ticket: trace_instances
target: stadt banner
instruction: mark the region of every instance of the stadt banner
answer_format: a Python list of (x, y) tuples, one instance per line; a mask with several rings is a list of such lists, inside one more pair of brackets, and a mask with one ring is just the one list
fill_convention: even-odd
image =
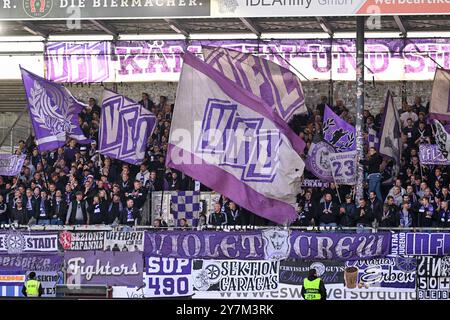
[(48, 232), (24, 232), (15, 230), (11, 230), (6, 232), (0, 232), (0, 253), (16, 254), (36, 252), (48, 253), (57, 252), (58, 250), (58, 235), (56, 232), (52, 233)]
[(98, 284), (115, 286), (135, 286), (139, 287), (143, 285), (143, 263), (142, 254), (138, 252), (121, 252), (99, 251), (67, 251), (64, 257), (67, 270), (67, 278), (66, 280), (68, 284)]
[[(276, 63), (296, 74), (300, 71), (308, 79), (328, 81), (332, 75), (333, 80), (344, 81), (354, 81), (356, 74), (356, 44), (354, 39), (335, 39), (331, 42), (327, 39), (288, 39), (267, 41), (247, 40), (192, 40), (187, 47), (185, 40), (123, 41), (109, 42), (105, 41), (95, 42), (52, 42), (47, 45), (44, 57), (47, 78), (54, 81), (76, 83), (109, 82), (178, 81), (182, 66), (182, 54), (187, 51), (201, 55), (203, 47), (209, 46), (225, 48), (253, 54)], [(411, 38), (405, 43), (403, 39), (365, 39), (365, 63), (367, 67), (367, 77), (376, 81), (416, 81), (433, 80), (436, 66), (430, 56), (446, 69), (450, 69), (450, 38), (415, 39)], [(42, 64), (37, 59), (35, 65), (41, 67), (32, 71), (42, 74)], [(18, 73), (15, 78), (21, 78)], [(307, 80), (301, 76), (302, 81)], [(4, 67), (8, 69), (6, 62)]]
[(446, 300), (450, 299), (450, 256), (439, 257), (431, 256), (418, 256), (417, 275), (417, 284), (418, 300)]
[(275, 290), (278, 288), (279, 280), (278, 274), (279, 268), (279, 261), (254, 261), (232, 260), (193, 260), (192, 274), (194, 287), (194, 291), (208, 291), (231, 292), (262, 292)]

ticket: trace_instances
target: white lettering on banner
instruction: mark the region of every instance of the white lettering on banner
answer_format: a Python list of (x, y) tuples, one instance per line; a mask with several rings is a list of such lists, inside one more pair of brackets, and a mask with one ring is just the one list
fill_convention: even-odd
[(450, 299), (450, 256), (441, 257), (427, 256), (418, 256), (417, 277), (418, 300)]
[(93, 276), (126, 276), (137, 275), (139, 274), (137, 265), (135, 263), (130, 267), (126, 265), (122, 264), (119, 266), (111, 267), (110, 261), (106, 265), (101, 265), (101, 261), (97, 259), (95, 266), (83, 266), (85, 262), (85, 258), (79, 257), (77, 258), (73, 258), (68, 260), (68, 268), (72, 275), (78, 275), (85, 276), (86, 280), (89, 281), (91, 280)]
[(356, 185), (356, 169), (357, 165), (356, 158), (356, 151), (349, 151), (351, 152), (331, 153), (329, 155), (329, 159), (331, 167), (333, 178), (336, 184), (347, 185)]

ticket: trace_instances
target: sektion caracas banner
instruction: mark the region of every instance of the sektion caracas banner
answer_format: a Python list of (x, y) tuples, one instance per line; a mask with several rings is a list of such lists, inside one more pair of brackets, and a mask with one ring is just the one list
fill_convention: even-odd
[(194, 231), (189, 233), (180, 231), (162, 232), (147, 232), (144, 251), (146, 255), (162, 257), (213, 259), (236, 259), (255, 260), (286, 257), (308, 259), (323, 259), (350, 260), (367, 259), (389, 255), (391, 242), (391, 233), (362, 234), (330, 233), (312, 233), (296, 231), (286, 232), (274, 228), (270, 233), (263, 234), (259, 231), (239, 232)]
[(95, 284), (125, 286), (135, 286), (139, 287), (143, 285), (143, 263), (142, 254), (137, 252), (83, 251), (67, 251), (64, 256), (67, 269), (67, 284)]
[[(185, 50), (201, 55), (203, 46), (221, 47), (254, 54), (274, 62), (298, 75), (297, 69), (311, 81), (317, 80), (328, 81), (331, 77), (335, 80), (355, 81), (356, 73), (355, 41), (351, 39), (316, 40), (310, 39), (295, 39), (291, 40), (276, 40), (260, 42), (253, 40), (212, 40), (191, 41), (186, 50), (186, 41), (118, 41), (113, 44), (109, 42), (64, 43), (52, 42), (47, 45), (44, 57), (47, 79), (59, 82), (93, 82), (178, 81), (182, 65), (182, 55)], [(403, 39), (367, 39), (365, 43), (366, 60), (366, 77), (375, 81), (414, 80), (433, 80), (436, 68), (435, 59), (444, 69), (450, 69), (450, 41), (447, 37), (438, 39), (410, 39), (405, 43)], [(27, 66), (30, 70), (42, 75), (42, 62), (37, 61)], [(5, 72), (16, 74), (17, 70), (9, 72), (8, 65), (17, 69), (17, 65), (5, 63)], [(21, 74), (17, 73), (14, 78), (19, 79)], [(305, 77), (300, 77), (301, 81), (306, 81)]]

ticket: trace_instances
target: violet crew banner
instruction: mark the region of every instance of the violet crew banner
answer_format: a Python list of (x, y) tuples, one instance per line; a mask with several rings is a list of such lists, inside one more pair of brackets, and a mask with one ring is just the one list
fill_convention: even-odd
[(51, 253), (58, 252), (58, 233), (24, 232), (13, 230), (9, 231), (0, 233), (0, 253), (17, 254), (37, 252), (46, 253)]
[(322, 259), (349, 260), (367, 259), (386, 256), (390, 253), (391, 239), (391, 233), (381, 233), (360, 235), (339, 233), (340, 234), (323, 234), (293, 231), (289, 235), (282, 233), (277, 233), (276, 237), (263, 237), (262, 231), (244, 232), (193, 231), (188, 234), (176, 231), (168, 232), (161, 232), (146, 232), (145, 246), (144, 251), (146, 255), (160, 257), (215, 259), (233, 259), (252, 260), (265, 259), (278, 256), (287, 256), (291, 258), (306, 259)]
[(443, 257), (425, 256), (418, 257), (417, 272), (417, 288), (418, 300), (446, 300), (450, 299), (450, 257), (448, 256)]
[(355, 127), (349, 124), (343, 120), (336, 114), (327, 106), (325, 106), (323, 122), (323, 128), (324, 140), (330, 144), (334, 148), (336, 152), (346, 152), (356, 150), (356, 131)]
[(104, 90), (99, 134), (99, 153), (120, 160), (136, 165), (141, 163), (144, 159), (148, 140), (156, 126), (156, 116), (136, 102), (124, 96), (108, 90)]
[(269, 60), (258, 57), (254, 55), (219, 47), (208, 47), (204, 46), (202, 51), (205, 62), (219, 71), (232, 81), (251, 92), (263, 100), (277, 112), (280, 117), (287, 122), (291, 119), (293, 115), (307, 112), (303, 90), (299, 78), (293, 73), (287, 69)]
[(99, 251), (70, 251), (65, 253), (64, 257), (67, 268), (67, 284), (95, 284), (125, 286), (135, 286), (139, 287), (143, 285), (143, 263), (142, 254), (138, 252), (121, 252)]
[(330, 153), (329, 158), (331, 169), (334, 181), (336, 184), (345, 185), (354, 185), (357, 183), (356, 178), (356, 169), (357, 165), (356, 158), (356, 150), (354, 151), (338, 153)]
[(66, 88), (59, 84), (44, 79), (26, 70), (21, 68), (23, 84), (25, 89), (29, 110), (31, 120), (36, 138), (36, 141), (39, 151), (44, 151), (53, 150), (64, 145), (69, 137), (78, 141), (78, 143), (85, 144), (90, 143), (90, 139), (85, 137), (79, 125), (78, 119), (78, 115), (82, 110), (84, 106), (72, 96)]
[(7, 176), (17, 176), (20, 172), (22, 168), (26, 155), (22, 155), (18, 156), (16, 155), (12, 155), (0, 154), (0, 175)]
[[(262, 58), (269, 60), (295, 73), (297, 68), (309, 79), (328, 81), (331, 73), (334, 80), (354, 81), (356, 74), (356, 45), (354, 39), (334, 39), (331, 45), (329, 40), (314, 39), (293, 39), (264, 42), (252, 40), (213, 40), (191, 41), (186, 50), (185, 41), (175, 40), (159, 41), (117, 41), (113, 47), (110, 42), (89, 42), (83, 43), (63, 42), (48, 43), (44, 60), (48, 79), (60, 82), (96, 82), (179, 81), (182, 64), (182, 55), (185, 50), (201, 55), (203, 46), (215, 46), (255, 54)], [(416, 81), (433, 80), (437, 65), (427, 56), (432, 56), (443, 68), (450, 69), (450, 38), (438, 39), (409, 39), (405, 46), (403, 39), (366, 39), (365, 44), (366, 62), (369, 77), (374, 77), (376, 81), (388, 81), (401, 80)], [(36, 72), (42, 72), (38, 69), (32, 69)], [(349, 87), (350, 92), (355, 87)]]
[(304, 166), (304, 162), (295, 150), (303, 150), (304, 143), (274, 111), (261, 99), (237, 85), (215, 69), (191, 54), (185, 54), (182, 75), (178, 86), (166, 160), (166, 166), (179, 170), (231, 199), (241, 206), (260, 216), (280, 224), (296, 220), (296, 196), (300, 187)]
[(450, 255), (450, 233), (425, 233), (394, 233), (392, 236), (391, 255), (411, 255), (420, 256), (424, 255), (437, 256), (441, 256)]
[(419, 147), (419, 155), (420, 163), (422, 164), (429, 165), (450, 165), (450, 160), (449, 160), (445, 157), (444, 156), (437, 145), (423, 144), (422, 143)]
[(194, 291), (245, 292), (258, 292), (273, 291), (278, 289), (279, 281), (279, 261), (264, 261), (222, 260), (193, 260), (192, 274)]

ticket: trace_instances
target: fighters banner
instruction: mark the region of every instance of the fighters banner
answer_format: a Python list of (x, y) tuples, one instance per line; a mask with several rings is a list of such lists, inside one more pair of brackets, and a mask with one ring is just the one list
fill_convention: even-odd
[(417, 275), (417, 282), (418, 300), (446, 300), (450, 299), (450, 256), (439, 257), (429, 256), (418, 256)]
[(98, 251), (69, 251), (64, 254), (65, 263), (67, 267), (67, 275), (66, 280), (68, 284), (97, 284), (115, 286), (134, 286), (139, 287), (143, 285), (143, 263), (142, 254), (138, 252), (120, 252)]
[(138, 251), (142, 252), (144, 249), (144, 231), (131, 231), (127, 232), (123, 231), (111, 231), (105, 233), (104, 242), (104, 250), (109, 251)]
[(425, 233), (421, 232), (415, 233), (392, 233), (391, 255), (410, 255), (419, 256), (423, 255), (440, 256), (450, 255), (450, 233)]
[(331, 170), (335, 184), (346, 185), (354, 185), (357, 183), (356, 174), (357, 163), (356, 158), (357, 154), (355, 149), (355, 151), (344, 152), (340, 153), (330, 153), (329, 158)]
[(59, 243), (62, 251), (67, 251), (74, 250), (72, 251), (97, 250), (103, 250), (104, 246), (105, 236), (105, 232), (91, 232), (93, 231), (85, 232), (76, 232), (64, 231), (59, 234)]
[(261, 292), (277, 290), (279, 282), (278, 272), (279, 270), (279, 261), (253, 261), (231, 260), (223, 260), (219, 261), (213, 260), (193, 260), (192, 274), (194, 287), (194, 291), (208, 291), (231, 292)]
[(268, 229), (264, 234), (260, 231), (241, 232), (237, 231), (224, 232), (212, 231), (192, 231), (188, 233), (181, 231), (174, 231), (146, 232), (145, 246), (144, 251), (147, 256), (185, 258), (190, 259), (194, 258), (209, 259), (235, 259), (256, 260), (286, 257), (315, 260), (319, 259), (350, 260), (367, 259), (386, 256), (390, 253), (391, 239), (391, 234), (383, 232), (371, 234), (323, 233), (314, 233), (297, 231), (285, 232), (275, 229)]
[(9, 231), (0, 233), (0, 253), (17, 254), (35, 252), (50, 253), (58, 251), (58, 233), (24, 232), (16, 230), (11, 230)]
[(422, 164), (429, 165), (450, 165), (450, 160), (448, 160), (446, 156), (445, 158), (444, 156), (437, 145), (424, 144), (420, 144), (419, 149), (419, 155), (420, 163)]
[(0, 154), (0, 175), (5, 176), (17, 176), (20, 172), (22, 168), (26, 155), (19, 155), (21, 156), (14, 155)]

